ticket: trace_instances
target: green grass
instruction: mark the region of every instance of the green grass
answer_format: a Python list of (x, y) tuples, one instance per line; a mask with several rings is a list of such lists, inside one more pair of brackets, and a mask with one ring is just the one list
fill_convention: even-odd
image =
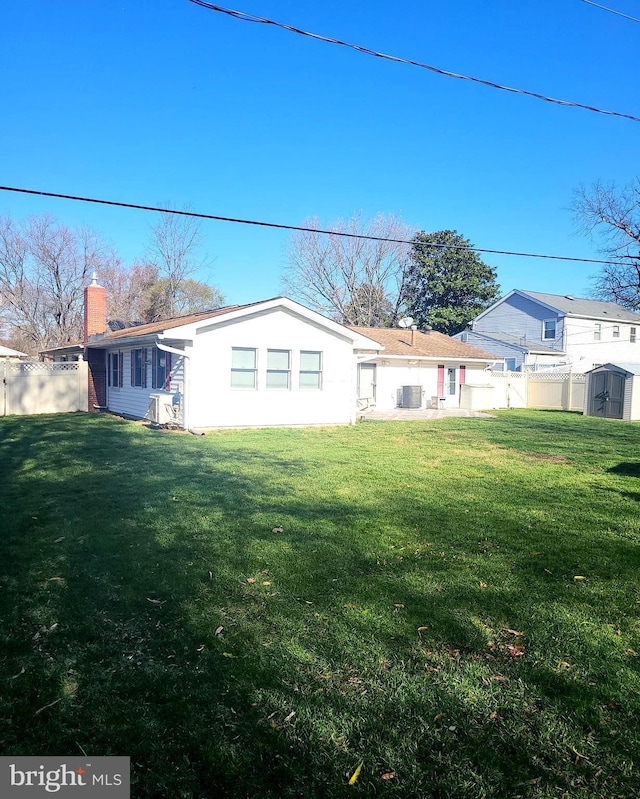
[[(131, 755), (134, 799), (210, 797), (475, 797), (637, 797), (640, 792), (640, 426), (563, 413), (510, 411), (493, 418), (411, 423), (363, 423), (351, 428), (227, 431), (200, 436), (161, 432), (105, 416), (56, 416), (0, 419), (0, 750), (2, 754)], [(347, 781), (362, 760), (362, 771), (354, 786)]]

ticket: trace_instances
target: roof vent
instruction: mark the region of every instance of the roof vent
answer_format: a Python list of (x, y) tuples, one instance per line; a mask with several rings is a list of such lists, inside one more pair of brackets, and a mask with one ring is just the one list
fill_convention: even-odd
[(567, 294), (566, 296), (565, 294), (565, 298), (569, 300), (573, 300), (576, 298), (572, 295), (570, 294)]

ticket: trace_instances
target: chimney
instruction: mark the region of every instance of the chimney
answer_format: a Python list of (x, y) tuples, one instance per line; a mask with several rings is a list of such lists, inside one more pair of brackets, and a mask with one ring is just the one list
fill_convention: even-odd
[(417, 326), (415, 325), (411, 325), (411, 346), (413, 347), (415, 343), (415, 332), (417, 328)]
[(97, 283), (97, 275), (93, 271), (91, 284), (85, 288), (84, 297), (84, 341), (87, 342), (91, 336), (105, 333), (107, 328), (106, 299), (106, 289)]

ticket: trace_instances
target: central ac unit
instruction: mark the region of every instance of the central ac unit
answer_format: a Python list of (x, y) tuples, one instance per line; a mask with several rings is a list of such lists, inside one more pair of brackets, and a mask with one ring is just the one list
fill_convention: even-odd
[(175, 423), (177, 420), (177, 413), (179, 410), (179, 405), (175, 403), (173, 394), (167, 393), (154, 393), (150, 395), (150, 403), (148, 413), (148, 418), (156, 424), (162, 425)]

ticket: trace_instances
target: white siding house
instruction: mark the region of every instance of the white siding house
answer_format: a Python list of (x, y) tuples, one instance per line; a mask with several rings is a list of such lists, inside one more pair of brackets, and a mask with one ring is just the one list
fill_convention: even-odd
[(364, 348), (375, 351), (380, 346), (353, 329), (342, 326), (286, 298), (275, 298), (250, 305), (236, 306), (112, 332), (89, 338), (88, 349), (105, 351), (106, 387), (106, 407), (111, 411), (136, 418), (150, 418), (188, 428), (328, 424), (348, 424), (356, 420), (356, 351)]

